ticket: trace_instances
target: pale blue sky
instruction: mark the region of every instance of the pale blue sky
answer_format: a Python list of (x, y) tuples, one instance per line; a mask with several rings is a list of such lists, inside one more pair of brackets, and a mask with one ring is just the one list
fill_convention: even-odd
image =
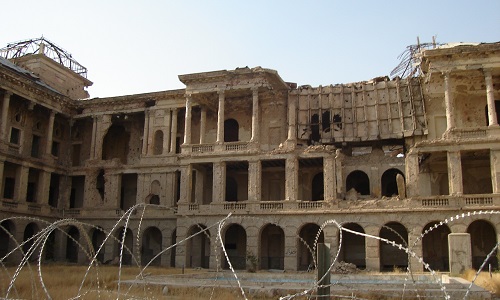
[(2, 27), (0, 35), (0, 48), (11, 42), (43, 36), (70, 52), (77, 61), (88, 68), (88, 78), (95, 83), (89, 90), (91, 97), (103, 97), (184, 88), (176, 75), (218, 70), (260, 66), (276, 70), (285, 81), (316, 86), (365, 80), (386, 75), (399, 64), (398, 57), (408, 45), (415, 44), (418, 35), (422, 42), (430, 42), (435, 35), (438, 42), (500, 42), (500, 0), (342, 1), (275, 1), (271, 0), (235, 1), (224, 0), (216, 1), (124, 1), (87, 0), (83, 1), (8, 1), (2, 4)]

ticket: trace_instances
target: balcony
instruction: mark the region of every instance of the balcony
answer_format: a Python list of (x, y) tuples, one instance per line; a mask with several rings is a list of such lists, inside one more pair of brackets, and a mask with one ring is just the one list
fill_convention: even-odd
[(252, 201), (230, 202), (217, 202), (206, 204), (188, 203), (190, 204), (179, 203), (178, 212), (179, 215), (226, 215), (230, 212), (234, 214), (267, 214), (328, 213), (349, 213), (353, 212), (358, 213), (380, 211), (413, 211), (446, 210), (471, 210), (494, 209), (500, 207), (500, 195), (493, 195), (488, 195), (437, 196), (427, 197), (421, 197), (404, 199), (394, 198), (351, 200), (342, 200), (338, 199), (332, 202), (324, 201)]
[(230, 154), (240, 153), (255, 152), (258, 148), (257, 144), (249, 142), (226, 142), (228, 143), (212, 144), (202, 144), (182, 145), (182, 153), (185, 154), (189, 153), (193, 156), (202, 156), (218, 154), (219, 155), (222, 153), (232, 153)]

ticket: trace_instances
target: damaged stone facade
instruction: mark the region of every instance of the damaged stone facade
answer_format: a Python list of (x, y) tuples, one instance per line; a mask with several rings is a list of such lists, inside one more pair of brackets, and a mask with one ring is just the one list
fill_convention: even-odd
[[(62, 218), (74, 218), (102, 229), (123, 241), (133, 253), (124, 255), (124, 263), (147, 262), (163, 249), (196, 233), (232, 213), (232, 217), (222, 230), (224, 244), (235, 268), (244, 268), (247, 254), (257, 257), (259, 269), (307, 270), (313, 262), (306, 245), (312, 248), (319, 228), (325, 221), (334, 219), (348, 229), (415, 246), (413, 250), (435, 270), (448, 271), (448, 234), (470, 233), (472, 265), (477, 268), (499, 239), (500, 219), (497, 215), (479, 214), (440, 226), (418, 242), (422, 234), (444, 219), (460, 214), (484, 210), (497, 210), (500, 206), (500, 131), (497, 112), (500, 108), (500, 43), (451, 46), (425, 50), (419, 53), (421, 76), (403, 79), (380, 77), (369, 81), (315, 87), (301, 86), (283, 81), (276, 71), (259, 67), (179, 75), (185, 89), (86, 100), (86, 87), (93, 84), (82, 75), (44, 57), (45, 44), (41, 41), (43, 51), (11, 59), (0, 58), (0, 89), (1, 107), (0, 132), (1, 224), (5, 230), (0, 235), (0, 254), (1, 258), (14, 247), (7, 231), (19, 241), (26, 240), (50, 223)], [(341, 249), (340, 260), (366, 269), (386, 271), (409, 266), (406, 254), (383, 242), (344, 232), (341, 245), (339, 230), (328, 225), (318, 239)], [(220, 247), (216, 247), (217, 228), (213, 227), (160, 255), (152, 264), (178, 267), (227, 268)], [(44, 259), (84, 263), (88, 259), (74, 243), (88, 234), (94, 248), (105, 239), (103, 231), (67, 225), (66, 235), (56, 231), (49, 239), (53, 245)], [(109, 240), (97, 258), (102, 262), (113, 260), (120, 254), (116, 241)], [(131, 216), (128, 228), (115, 227), (116, 221), (127, 211)], [(157, 206), (128, 210), (138, 203), (161, 205)], [(423, 266), (415, 260), (410, 266), (416, 271), (423, 271)], [(140, 246), (134, 246), (138, 235)], [(490, 262), (497, 269), (496, 259)]]

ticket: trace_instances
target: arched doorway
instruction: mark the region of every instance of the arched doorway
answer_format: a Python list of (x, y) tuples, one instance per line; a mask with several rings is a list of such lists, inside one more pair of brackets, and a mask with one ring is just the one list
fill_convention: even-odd
[(35, 255), (32, 254), (37, 251), (34, 250), (36, 249), (32, 249), (33, 246), (36, 238), (32, 238), (38, 233), (39, 229), (39, 228), (37, 224), (32, 222), (28, 224), (25, 228), (23, 235), (23, 243), (24, 243), (22, 247), (24, 254), (28, 259), (28, 260), (32, 261), (36, 259)]
[(92, 244), (94, 251), (95, 252), (99, 250), (100, 247), (100, 249), (99, 253), (97, 253), (96, 259), (97, 261), (102, 263), (104, 262), (105, 248), (103, 245), (106, 236), (102, 229), (98, 227), (93, 230), (92, 237)]
[(235, 142), (239, 141), (239, 126), (238, 122), (234, 119), (228, 119), (224, 121), (224, 142)]
[(316, 257), (317, 243), (324, 243), (324, 236), (323, 232), (319, 232), (321, 228), (316, 224), (310, 223), (304, 225), (301, 229), (299, 233), (298, 244), (298, 253), (297, 257), (298, 263), (297, 268), (300, 272), (300, 270), (306, 270), (311, 269), (316, 267), (314, 263), (313, 254), (315, 259)]
[(156, 255), (161, 252), (162, 248), (162, 233), (158, 228), (154, 227), (149, 227), (144, 231), (142, 239), (142, 251), (141, 255), (142, 265), (145, 266), (151, 261), (150, 265), (155, 266), (161, 266), (161, 256), (155, 258)]
[(323, 172), (321, 172), (316, 174), (313, 178), (312, 183), (312, 201), (315, 201), (324, 200), (324, 179)]
[(206, 226), (199, 224), (191, 227), (188, 232), (188, 237), (197, 234), (187, 241), (186, 246), (186, 262), (187, 267), (194, 268), (200, 267), (203, 268), (209, 268), (210, 252), (210, 235), (209, 231), (205, 230)]
[(448, 226), (444, 224), (434, 228), (439, 222), (432, 222), (427, 224), (424, 228), (422, 232), (423, 236), (422, 241), (423, 258), (425, 263), (429, 264), (429, 269), (436, 271), (449, 271), (449, 263), (448, 240), (448, 236), (451, 232)]
[[(394, 271), (396, 268), (406, 270), (408, 266), (408, 255), (404, 250), (400, 249), (396, 246), (390, 245), (383, 241), (380, 241), (380, 263), (381, 271)], [(389, 241), (394, 242), (398, 245), (403, 245), (404, 247), (408, 247), (408, 233), (406, 228), (402, 224), (395, 222), (391, 222), (386, 224), (380, 231), (380, 237)]]
[(272, 224), (267, 224), (263, 229), (261, 233), (260, 244), (260, 252), (261, 269), (284, 269), (284, 234), (283, 230), (279, 226)]
[[(240, 225), (236, 224), (231, 224), (227, 229), (224, 238), (224, 246), (227, 252), (230, 261), (234, 269), (244, 270), (246, 267), (247, 237), (245, 229)], [(229, 267), (227, 260), (224, 260), (224, 268), (228, 269)]]
[[(486, 259), (488, 254), (493, 250), (497, 243), (497, 240), (495, 228), (488, 221), (482, 220), (477, 220), (468, 225), (467, 231), (470, 235), (471, 240), (472, 256), (472, 267), (477, 270), (478, 270)], [(488, 268), (489, 263), (493, 269), (498, 269), (497, 250), (490, 257), (486, 263), (484, 267)]]
[(397, 184), (397, 180), (396, 178), (398, 174), (400, 174), (404, 177), (403, 173), (400, 170), (392, 168), (393, 169), (389, 169), (384, 172), (381, 178), (381, 188), (382, 196), (391, 197), (395, 195), (399, 195), (398, 187)]
[(370, 183), (368, 175), (362, 171), (358, 170), (352, 172), (347, 176), (346, 181), (346, 192), (348, 192), (352, 189), (355, 189), (359, 194), (364, 195), (370, 195)]
[(69, 262), (73, 263), (77, 263), (78, 261), (78, 256), (79, 244), (80, 233), (78, 229), (74, 226), (70, 226), (67, 232), (66, 254), (66, 260)]
[[(120, 253), (122, 253), (122, 265), (132, 265), (133, 243), (133, 234), (131, 229), (122, 227), (116, 231), (115, 235), (116, 241), (114, 254), (115, 258), (113, 259), (120, 259)], [(122, 250), (123, 247), (123, 252)]]
[(10, 220), (4, 220), (4, 221), (0, 223), (0, 261), (8, 261), (8, 258), (3, 259), (12, 249), (10, 248), (14, 245), (12, 240), (11, 239), (10, 235), (12, 235), (15, 231), (15, 227), (14, 223)]
[[(342, 261), (356, 265), (357, 268), (362, 269), (366, 269), (366, 254), (365, 237), (360, 235), (355, 234), (351, 232), (346, 231), (342, 231), (342, 236), (340, 258)], [(343, 228), (356, 232), (365, 233), (363, 228), (359, 224), (355, 223), (346, 223), (348, 224), (343, 224)]]

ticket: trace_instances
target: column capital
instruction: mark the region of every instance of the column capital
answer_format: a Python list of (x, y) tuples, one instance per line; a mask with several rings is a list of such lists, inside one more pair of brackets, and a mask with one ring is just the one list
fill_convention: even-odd
[(225, 94), (225, 89), (219, 89), (217, 92), (218, 95), (220, 96), (224, 96)]
[(9, 97), (13, 95), (13, 92), (9, 91), (5, 91), (4, 94), (4, 98), (5, 98)]

